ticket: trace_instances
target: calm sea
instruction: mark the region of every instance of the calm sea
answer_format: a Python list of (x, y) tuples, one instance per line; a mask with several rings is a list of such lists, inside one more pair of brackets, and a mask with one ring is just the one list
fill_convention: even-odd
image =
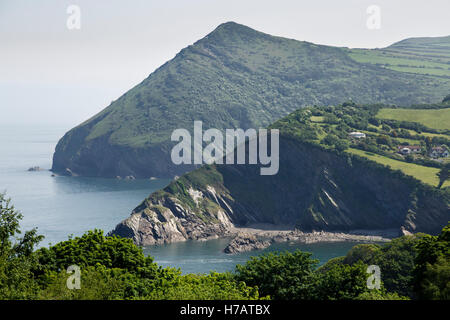
[[(21, 223), (22, 231), (37, 227), (39, 233), (44, 235), (45, 239), (41, 245), (46, 246), (50, 243), (56, 243), (67, 239), (69, 235), (79, 236), (88, 230), (101, 229), (106, 232), (114, 228), (117, 223), (129, 216), (130, 212), (149, 194), (167, 185), (170, 180), (135, 180), (131, 181), (108, 179), (73, 177), (51, 177), (50, 171), (28, 172), (28, 167), (37, 166), (47, 169), (51, 168), (52, 155), (58, 139), (70, 128), (62, 126), (0, 126), (0, 191), (6, 191), (16, 208), (21, 211), (24, 217)], [(327, 243), (304, 245), (290, 243), (278, 244), (266, 250), (234, 255), (227, 255), (222, 252), (228, 242), (225, 238), (203, 242), (192, 241), (160, 246), (145, 247), (145, 253), (154, 257), (156, 262), (164, 266), (180, 267), (184, 273), (208, 272), (209, 270), (222, 271), (232, 270), (237, 263), (244, 263), (250, 256), (273, 250), (290, 250), (299, 249), (311, 252), (322, 263), (333, 257), (344, 255), (354, 244), (350, 243)]]

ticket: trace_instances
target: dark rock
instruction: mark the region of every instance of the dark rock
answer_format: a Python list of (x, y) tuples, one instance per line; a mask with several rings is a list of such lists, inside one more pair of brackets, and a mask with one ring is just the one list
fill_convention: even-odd
[(33, 166), (35, 167), (31, 167), (26, 171), (33, 172), (39, 171), (43, 171), (46, 170), (41, 168), (38, 166)]
[(255, 235), (246, 233), (239, 233), (227, 246), (224, 250), (225, 253), (230, 254), (234, 254), (238, 253), (264, 249), (270, 246), (271, 242), (266, 240), (258, 239)]

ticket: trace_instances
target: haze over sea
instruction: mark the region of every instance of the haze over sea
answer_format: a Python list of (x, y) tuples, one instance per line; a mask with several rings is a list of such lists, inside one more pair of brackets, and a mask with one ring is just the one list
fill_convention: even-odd
[[(96, 178), (52, 176), (50, 171), (27, 172), (28, 168), (38, 166), (44, 169), (51, 169), (52, 157), (57, 141), (70, 128), (66, 126), (48, 125), (0, 125), (0, 191), (6, 191), (16, 208), (21, 211), (24, 217), (21, 223), (22, 230), (28, 230), (37, 226), (39, 234), (46, 236), (40, 246), (45, 246), (66, 240), (69, 235), (80, 236), (85, 232), (97, 228), (106, 232), (114, 228), (117, 223), (129, 216), (130, 212), (149, 194), (165, 186), (170, 182), (166, 179), (150, 180), (123, 180)], [(333, 257), (344, 255), (355, 243), (323, 243), (306, 245), (290, 243), (278, 244), (265, 250), (235, 255), (227, 255), (222, 252), (227, 243), (227, 238), (202, 242), (191, 241), (160, 246), (145, 247), (144, 252), (154, 257), (156, 262), (164, 266), (180, 267), (184, 273), (195, 273), (215, 270), (220, 272), (232, 270), (237, 263), (244, 263), (251, 256), (272, 250), (293, 250), (297, 248), (311, 252), (322, 263)]]

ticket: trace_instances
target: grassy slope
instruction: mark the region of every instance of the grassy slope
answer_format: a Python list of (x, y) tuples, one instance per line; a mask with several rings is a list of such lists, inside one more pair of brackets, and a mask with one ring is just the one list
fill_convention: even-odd
[(351, 58), (358, 62), (381, 66), (387, 69), (408, 73), (432, 75), (441, 77), (450, 78), (450, 37), (437, 37), (435, 38), (413, 38), (404, 40), (396, 43), (386, 48), (380, 49), (352, 49), (348, 51)]
[[(406, 174), (433, 186), (437, 186), (439, 181), (436, 175), (440, 170), (436, 168), (427, 167), (411, 163), (396, 160), (373, 153), (364, 151), (359, 149), (349, 148), (347, 152), (361, 156), (376, 162), (390, 167), (395, 170), (400, 170)], [(450, 186), (450, 181), (446, 181), (443, 187)]]
[(450, 108), (444, 109), (432, 110), (434, 109), (416, 109), (412, 110), (402, 109), (382, 108), (377, 115), (377, 118), (384, 119), (389, 119), (401, 121), (416, 122), (420, 123), (430, 128), (441, 130), (450, 130)]
[[(443, 104), (440, 109), (409, 109), (401, 108), (393, 109), (375, 105), (360, 107), (352, 106), (342, 107), (308, 108), (291, 113), (290, 115), (276, 122), (274, 126), (285, 132), (289, 132), (303, 140), (307, 140), (321, 145), (326, 148), (331, 148), (322, 140), (329, 134), (333, 134), (339, 136), (343, 139), (348, 141), (347, 134), (351, 131), (358, 131), (366, 133), (367, 137), (371, 137), (375, 139), (380, 135), (388, 135), (393, 134), (382, 131), (382, 125), (376, 126), (369, 123), (367, 127), (375, 128), (379, 132), (374, 132), (351, 126), (343, 130), (340, 126), (344, 124), (344, 119), (360, 119), (360, 123), (366, 121), (371, 117), (393, 119), (401, 121), (416, 122), (422, 123), (430, 129), (449, 129), (448, 125), (450, 122), (450, 108), (446, 108)], [(384, 155), (366, 151), (350, 147), (346, 151), (352, 154), (364, 157), (370, 160), (390, 167), (395, 170), (400, 170), (404, 173), (432, 186), (437, 186), (439, 181), (436, 174), (440, 169), (390, 158)], [(418, 137), (430, 135), (445, 139), (450, 141), (450, 136), (446, 134), (433, 134), (425, 132), (418, 132), (411, 130), (407, 130), (411, 133)], [(421, 145), (421, 140), (410, 138), (397, 137), (396, 140), (398, 144), (406, 143), (416, 145)], [(341, 115), (333, 121), (336, 123), (328, 123), (327, 116), (331, 111), (334, 115)], [(446, 182), (443, 187), (450, 186), (450, 182)], [(309, 124), (303, 120), (305, 118), (309, 119)], [(395, 118), (391, 115), (399, 115)], [(442, 161), (448, 161), (448, 158)], [(396, 152), (391, 150), (391, 153)]]
[[(391, 108), (381, 108), (376, 115), (377, 118), (421, 123), (429, 128), (441, 130), (450, 130), (450, 108), (438, 109), (413, 109)], [(439, 169), (396, 160), (381, 155), (352, 148), (348, 148), (348, 152), (365, 157), (371, 160), (384, 165), (389, 166), (393, 169), (403, 171), (405, 174), (410, 175), (430, 185), (437, 186), (439, 181), (436, 175), (439, 171)], [(450, 136), (443, 134), (434, 134), (421, 132), (420, 135), (429, 136), (444, 137), (450, 140)], [(399, 140), (407, 142), (411, 144), (420, 145), (420, 140), (409, 139), (405, 138), (399, 138)], [(446, 181), (443, 186), (450, 186), (450, 181)], [(418, 134), (416, 131), (409, 130), (411, 133)], [(375, 134), (370, 132), (364, 131), (369, 134)]]

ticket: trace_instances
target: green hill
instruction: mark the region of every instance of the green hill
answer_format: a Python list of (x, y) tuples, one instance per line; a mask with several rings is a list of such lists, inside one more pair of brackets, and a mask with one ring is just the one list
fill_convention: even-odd
[[(338, 106), (310, 107), (300, 109), (277, 121), (269, 127), (280, 129), (279, 173), (271, 176), (260, 175), (260, 165), (209, 165), (185, 174), (165, 188), (152, 194), (135, 209), (130, 217), (119, 224), (112, 233), (131, 238), (137, 243), (143, 245), (227, 235), (233, 226), (245, 226), (255, 223), (267, 223), (294, 227), (304, 231), (318, 230), (337, 231), (349, 231), (357, 229), (375, 230), (396, 229), (399, 233), (416, 232), (438, 233), (450, 218), (450, 185), (448, 181), (442, 189), (437, 188), (438, 182), (436, 174), (445, 164), (428, 156), (428, 150), (437, 145), (447, 149), (450, 145), (450, 136), (444, 133), (439, 137), (430, 138), (421, 133), (435, 131), (418, 123), (378, 119), (377, 115), (385, 109), (386, 105), (358, 105), (352, 102)], [(417, 142), (424, 150), (410, 157), (398, 153), (398, 145), (403, 145), (404, 135)], [(365, 138), (353, 138), (348, 134), (355, 131), (367, 133)], [(433, 105), (439, 112), (446, 113), (449, 107), (445, 105)]]
[(170, 133), (177, 128), (192, 129), (194, 120), (202, 120), (205, 128), (256, 128), (265, 126), (299, 108), (310, 105), (327, 105), (340, 103), (349, 99), (362, 103), (378, 102), (404, 105), (436, 102), (447, 93), (450, 87), (450, 78), (417, 74), (413, 75), (387, 69), (381, 66), (358, 62), (349, 56), (349, 50), (272, 36), (229, 21), (219, 26), (210, 34), (179, 52), (174, 59), (170, 60), (98, 114), (66, 133), (56, 146), (52, 169), (55, 173), (105, 177), (134, 176), (139, 178), (160, 177), (172, 177), (193, 169), (193, 166), (175, 166), (170, 159)]
[(353, 49), (349, 50), (349, 54), (354, 60), (362, 63), (366, 63), (379, 66), (388, 69), (406, 73), (432, 75), (446, 78), (450, 78), (450, 36), (445, 37), (421, 38), (412, 38), (403, 40), (383, 49)]

